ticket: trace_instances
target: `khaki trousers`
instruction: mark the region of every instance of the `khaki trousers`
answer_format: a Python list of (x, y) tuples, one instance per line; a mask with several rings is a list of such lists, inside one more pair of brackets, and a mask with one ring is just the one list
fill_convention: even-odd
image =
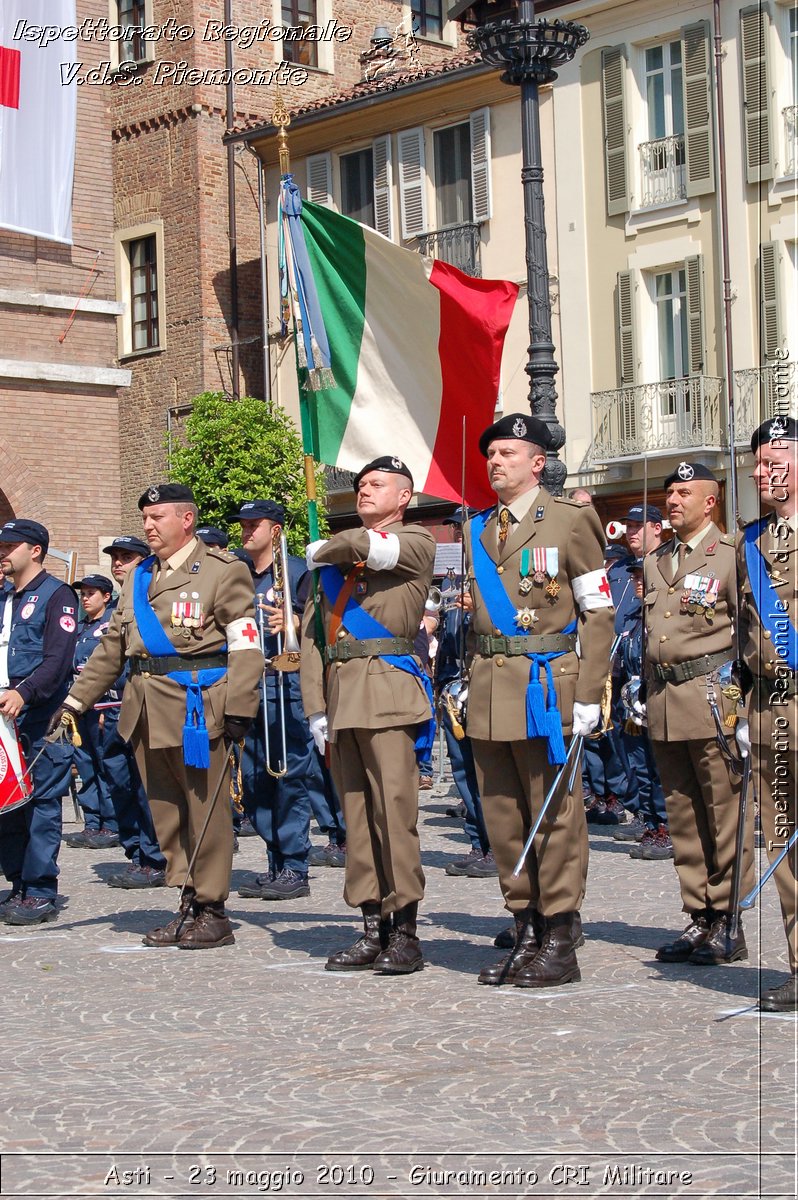
[(418, 773), (414, 750), (416, 725), (378, 730), (346, 729), (336, 732), (336, 741), (330, 745), (332, 775), (342, 801), (347, 833), (347, 846), (344, 899), (350, 907), (361, 907), (365, 904), (380, 904), (383, 917), (423, 898), (425, 881), (421, 865), (420, 846), (417, 830), (418, 808)]
[[(798, 702), (795, 697), (789, 697), (784, 704), (750, 712), (750, 727), (752, 746), (752, 771), (759, 804), (763, 835), (769, 860), (776, 858), (796, 829), (798, 736)], [(792, 971), (798, 970), (798, 925), (796, 919), (798, 904), (798, 843), (783, 861), (773, 877), (779, 897)]]
[(498, 869), (500, 882), (507, 909), (514, 914), (532, 906), (546, 916), (580, 910), (585, 891), (588, 865), (588, 838), (582, 798), (581, 775), (577, 772), (577, 793), (565, 794), (566, 782), (551, 803), (520, 877), (514, 880), (512, 873), (558, 768), (548, 765), (545, 742), (539, 739), (510, 742), (493, 742), (471, 739), (486, 827)]
[[(669, 828), (684, 911), (690, 913), (711, 909), (717, 912), (729, 912), (733, 876), (741, 778), (731, 774), (714, 738), (709, 740), (651, 741), (665, 796)], [(742, 896), (753, 886), (753, 798), (747, 806), (746, 832), (743, 853)]]
[[(210, 798), (228, 758), (228, 751), (223, 738), (212, 739), (210, 745), (210, 766), (208, 770), (186, 767), (181, 746), (155, 750), (148, 748), (146, 720), (142, 720), (133, 735), (132, 744), (137, 764), (150, 805), (157, 838), (166, 859), (166, 878), (168, 886), (181, 887), (185, 881), (189, 862), (206, 819)], [(229, 894), (233, 851), (233, 829), (228, 787), (224, 782), (218, 796), (193, 869), (191, 882), (199, 903), (223, 902)]]

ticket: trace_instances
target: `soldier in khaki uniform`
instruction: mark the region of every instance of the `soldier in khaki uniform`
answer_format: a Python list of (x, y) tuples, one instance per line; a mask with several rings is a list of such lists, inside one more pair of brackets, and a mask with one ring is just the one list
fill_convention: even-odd
[(328, 740), (333, 778), (342, 800), (347, 831), (347, 853), (344, 900), (363, 912), (364, 934), (353, 946), (333, 955), (325, 966), (336, 971), (372, 969), (385, 974), (405, 974), (421, 968), (423, 960), (416, 932), (417, 908), (425, 890), (417, 831), (418, 775), (414, 745), (422, 728), (431, 746), (431, 703), (428, 683), (413, 648), (432, 578), (436, 542), (422, 526), (401, 524), (414, 487), (409, 469), (397, 458), (385, 457), (372, 461), (356, 475), (357, 511), (365, 528), (343, 531), (308, 547), (307, 568), (319, 570), (325, 645), (319, 646), (313, 600), (309, 600), (303, 623), (301, 681), (303, 704), (318, 748), (323, 752)]
[[(752, 753), (752, 772), (759, 804), (766, 849), (771, 860), (777, 856), (795, 831), (798, 788), (795, 763), (798, 757), (798, 700), (796, 696), (796, 660), (798, 656), (798, 503), (798, 423), (790, 417), (766, 420), (754, 433), (751, 444), (755, 459), (754, 477), (765, 516), (745, 527), (738, 543), (738, 565), (743, 604), (741, 618), (744, 662), (753, 676), (748, 702), (748, 726), (741, 722), (737, 737), (742, 749)], [(790, 977), (781, 985), (763, 990), (758, 1006), (765, 1012), (790, 1012), (798, 1009), (798, 855), (793, 849), (776, 870), (775, 877), (788, 946)]]
[[(126, 662), (130, 671), (119, 719), (119, 735), (131, 741), (152, 812), (156, 833), (166, 859), (167, 885), (181, 888), (186, 881), (187, 868), (208, 812), (209, 792), (220, 779), (228, 753), (223, 735), (238, 741), (257, 711), (263, 658), (257, 643), (251, 579), (245, 565), (223, 550), (203, 544), (195, 535), (197, 513), (191, 490), (175, 483), (151, 487), (140, 499), (145, 535), (154, 554), (127, 575), (110, 627), (51, 723), (54, 729), (68, 720), (63, 711), (86, 712), (120, 674)], [(224, 909), (232, 867), (233, 833), (228, 797), (225, 789), (217, 800), (183, 898), (183, 910), (172, 922), (145, 935), (144, 945), (199, 949), (230, 944), (235, 940)], [(147, 627), (151, 621), (173, 649), (165, 654)], [(184, 686), (199, 681), (202, 691)]]
[[(741, 779), (729, 770), (707, 697), (707, 679), (733, 658), (733, 628), (737, 607), (734, 538), (722, 533), (713, 520), (718, 498), (718, 482), (704, 464), (683, 462), (665, 481), (667, 514), (676, 537), (644, 559), (644, 618), (646, 627), (648, 730), (662, 783), (684, 910), (692, 921), (675, 941), (657, 950), (659, 961), (710, 965), (748, 957), (741, 925), (734, 940), (729, 937), (730, 902)], [(744, 850), (744, 887), (753, 882), (753, 824), (751, 816)], [(724, 700), (719, 684), (712, 684), (720, 707)], [(726, 701), (725, 713), (731, 717), (735, 704)], [(728, 727), (728, 738), (733, 740), (733, 727)]]
[(500, 501), (496, 509), (473, 518), (466, 528), (466, 562), (474, 608), (470, 638), (474, 654), (470, 678), (467, 717), (485, 819), (505, 901), (515, 921), (516, 939), (511, 955), (480, 973), (479, 982), (541, 988), (580, 979), (575, 952), (587, 870), (588, 842), (579, 775), (576, 793), (558, 795), (550, 806), (519, 879), (511, 874), (564, 753), (567, 734), (588, 733), (597, 726), (608, 669), (614, 614), (603, 558), (604, 537), (599, 519), (593, 507), (554, 497), (539, 486), (550, 440), (546, 423), (528, 415), (510, 414), (492, 426), (480, 437), (480, 449), (487, 459), (489, 480)]

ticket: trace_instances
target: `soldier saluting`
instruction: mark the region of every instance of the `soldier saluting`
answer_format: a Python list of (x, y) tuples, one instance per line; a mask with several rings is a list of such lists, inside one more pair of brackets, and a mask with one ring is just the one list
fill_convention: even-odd
[(598, 725), (613, 632), (613, 608), (603, 559), (604, 537), (599, 519), (592, 506), (554, 497), (539, 485), (551, 439), (545, 422), (529, 415), (511, 414), (488, 428), (480, 438), (479, 448), (487, 460), (489, 481), (499, 500), (497, 507), (473, 517), (466, 528), (466, 561), (474, 607), (471, 635), (475, 652), (469, 686), (468, 724), (487, 829), (496, 860), (505, 904), (515, 920), (516, 943), (509, 957), (479, 973), (480, 983), (539, 988), (581, 979), (574, 948), (581, 938), (579, 916), (587, 875), (588, 843), (581, 789), (554, 799), (538, 832), (525, 869), (516, 880), (512, 872), (564, 754), (567, 734), (588, 734)]

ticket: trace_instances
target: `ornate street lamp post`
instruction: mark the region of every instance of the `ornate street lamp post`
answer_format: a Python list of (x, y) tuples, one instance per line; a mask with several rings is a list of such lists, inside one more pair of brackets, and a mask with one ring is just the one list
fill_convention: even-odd
[(557, 421), (555, 376), (558, 370), (552, 341), (539, 114), (539, 85), (557, 79), (557, 69), (571, 60), (590, 35), (585, 27), (572, 21), (535, 19), (535, 0), (470, 0), (462, 0), (449, 11), (449, 18), (477, 26), (468, 32), (468, 47), (478, 50), (485, 62), (503, 69), (502, 81), (520, 87), (522, 147), (522, 174), (530, 340), (526, 369), (530, 382), (529, 400), (531, 412), (549, 425), (556, 449), (550, 451), (542, 482), (555, 494), (561, 493), (567, 472), (556, 453), (565, 442), (565, 432)]

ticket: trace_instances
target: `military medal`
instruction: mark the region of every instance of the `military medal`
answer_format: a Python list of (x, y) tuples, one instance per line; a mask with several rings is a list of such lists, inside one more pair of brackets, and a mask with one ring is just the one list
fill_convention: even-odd
[(521, 581), (519, 585), (519, 590), (522, 595), (526, 596), (532, 591), (533, 583), (530, 577), (530, 553), (528, 547), (521, 551), (520, 568)]
[(536, 611), (526, 607), (517, 610), (513, 621), (523, 630), (528, 630), (539, 621)]
[(538, 546), (533, 548), (533, 558), (534, 568), (533, 579), (535, 584), (541, 585), (545, 582), (546, 576), (545, 572), (546, 564), (546, 548)]
[(556, 578), (551, 578), (545, 589), (546, 596), (554, 600), (559, 594), (561, 587)]

